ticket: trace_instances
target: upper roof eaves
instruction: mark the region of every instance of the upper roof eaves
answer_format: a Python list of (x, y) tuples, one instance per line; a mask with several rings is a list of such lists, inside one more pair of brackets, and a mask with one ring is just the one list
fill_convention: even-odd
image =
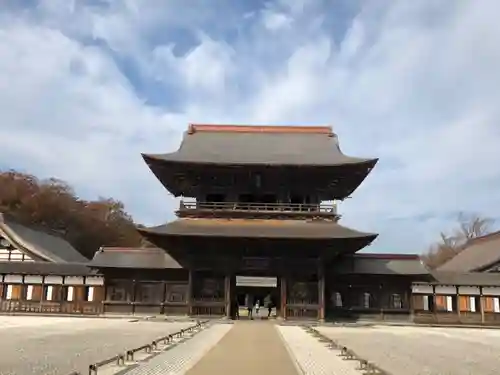
[(144, 159), (148, 162), (199, 164), (244, 165), (266, 165), (295, 166), (300, 165), (323, 166), (334, 166), (360, 164), (367, 164), (369, 168), (375, 165), (378, 159), (359, 158), (346, 156), (341, 152), (336, 135), (333, 131), (331, 126), (263, 126), (190, 124), (177, 151), (164, 154), (143, 154)]

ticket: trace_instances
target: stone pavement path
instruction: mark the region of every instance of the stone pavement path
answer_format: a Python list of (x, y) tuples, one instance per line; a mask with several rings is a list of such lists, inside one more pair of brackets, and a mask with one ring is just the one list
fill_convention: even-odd
[(196, 364), (188, 371), (185, 375), (207, 375), (226, 374), (249, 375), (268, 373), (275, 375), (300, 375), (294, 362), (291, 358), (273, 323), (268, 321), (237, 321), (232, 329)]

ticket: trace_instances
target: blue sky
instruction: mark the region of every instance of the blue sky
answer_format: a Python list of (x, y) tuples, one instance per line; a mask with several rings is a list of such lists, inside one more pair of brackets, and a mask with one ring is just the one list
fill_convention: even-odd
[(343, 224), (365, 231), (379, 232), (381, 237), (368, 250), (403, 253), (424, 251), (443, 231), (452, 227), (459, 211), (497, 218), (500, 214), (500, 105), (500, 22), (500, 2), (494, 0), (470, 1), (425, 0), (413, 1), (300, 0), (254, 1), (218, 0), (165, 0), (85, 1), (55, 0), (51, 1), (7, 1), (0, 11), (0, 166), (29, 172), (41, 177), (58, 177), (71, 183), (81, 197), (111, 196), (122, 200), (137, 221), (152, 225), (172, 220), (175, 203), (143, 163), (139, 153), (174, 151), (188, 122), (263, 124), (332, 124), (345, 154), (380, 158), (380, 162), (359, 190), (340, 206)]

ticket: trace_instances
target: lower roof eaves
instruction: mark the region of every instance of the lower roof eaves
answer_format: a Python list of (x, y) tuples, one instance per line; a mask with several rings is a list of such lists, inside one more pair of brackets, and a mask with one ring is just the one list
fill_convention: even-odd
[(340, 225), (334, 222), (321, 220), (276, 220), (268, 219), (264, 220), (254, 219), (210, 219), (182, 218), (164, 225), (148, 228), (137, 228), (143, 235), (170, 236), (215, 237), (267, 238), (272, 239), (356, 239), (365, 238), (372, 241), (379, 235), (357, 231)]
[(430, 274), (429, 270), (418, 256), (405, 256), (390, 254), (356, 254), (352, 256), (343, 258), (337, 263), (333, 264), (332, 269), (338, 274), (346, 275), (349, 274), (372, 275), (415, 276), (426, 276)]
[(40, 262), (0, 262), (0, 274), (12, 274), (35, 275), (48, 275), (71, 276), (93, 276), (98, 275), (98, 271), (90, 269), (86, 264), (76, 263), (62, 263)]
[(488, 273), (470, 272), (466, 273), (447, 271), (432, 271), (431, 276), (433, 277), (432, 284), (446, 285), (467, 286), (500, 286), (500, 273)]

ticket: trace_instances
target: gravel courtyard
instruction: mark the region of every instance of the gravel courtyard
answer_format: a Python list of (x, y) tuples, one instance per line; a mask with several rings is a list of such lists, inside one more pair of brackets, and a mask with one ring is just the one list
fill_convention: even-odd
[(12, 317), (0, 316), (0, 375), (66, 375), (74, 371), (79, 371), (84, 374), (88, 373), (89, 364), (117, 354), (127, 349), (144, 344), (169, 333), (194, 324), (190, 322), (169, 323), (165, 322), (149, 322), (145, 321), (131, 322), (125, 319), (75, 318), (51, 317)]
[(406, 327), (374, 326), (376, 327), (322, 327), (317, 329), (322, 333), (355, 351), (358, 355), (374, 362), (384, 369), (394, 374), (417, 375), (489, 375), (497, 374), (500, 367), (500, 330), (484, 329)]

